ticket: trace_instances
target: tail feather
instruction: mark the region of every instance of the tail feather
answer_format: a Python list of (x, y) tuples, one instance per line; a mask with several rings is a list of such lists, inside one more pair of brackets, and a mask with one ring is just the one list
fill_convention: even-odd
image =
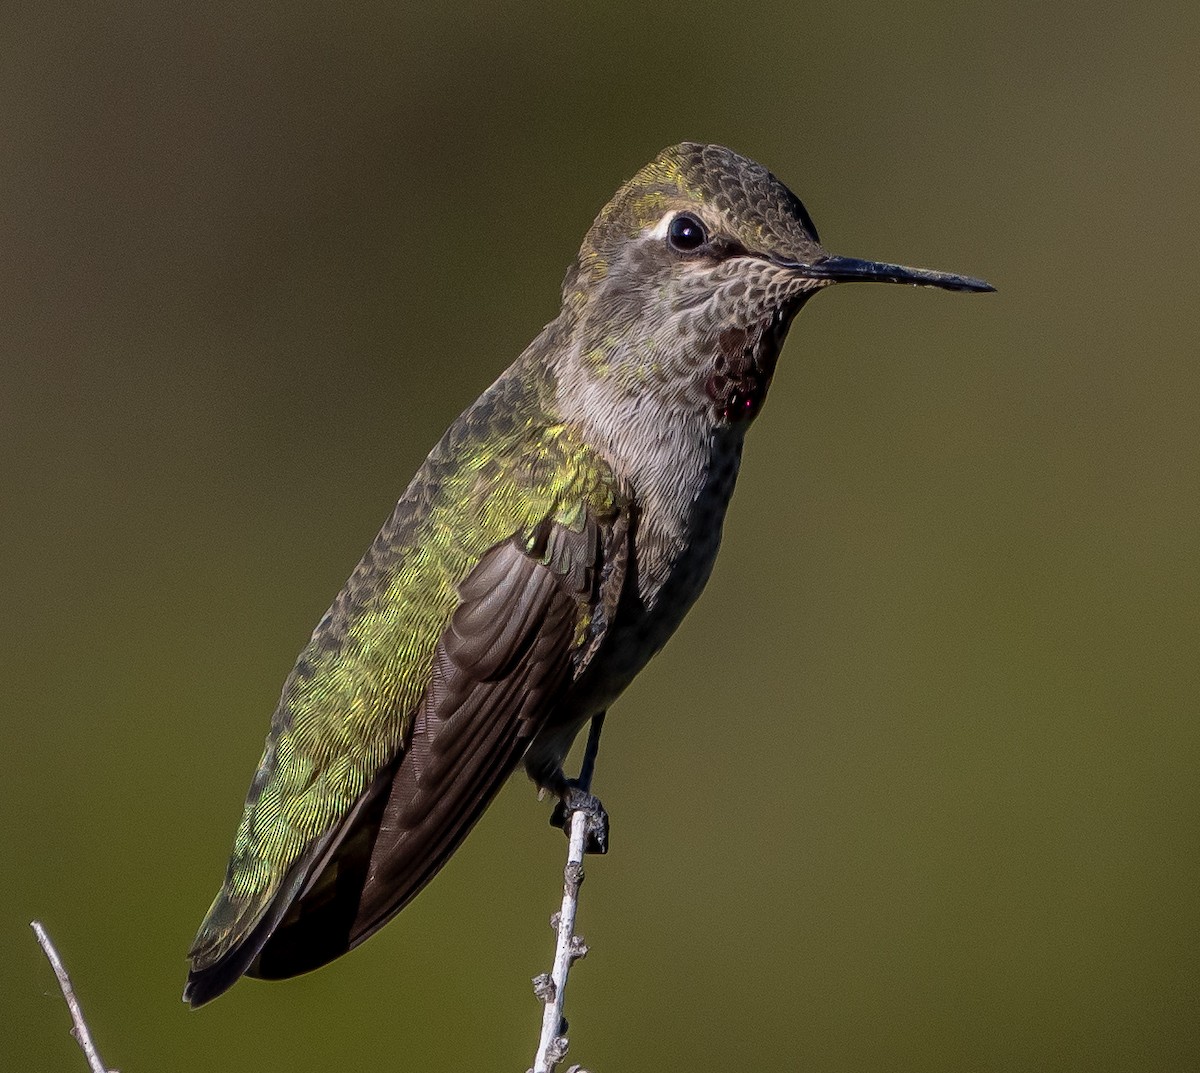
[(380, 798), (380, 789), (390, 784), (392, 771), (388, 769), (377, 777), (339, 824), (321, 838), (313, 842), (289, 869), (273, 892), (269, 890), (257, 899), (240, 905), (230, 897), (228, 883), (218, 895), (204, 921), (188, 954), (191, 966), (183, 996), (184, 1001), (195, 1008), (212, 1000), (227, 990), (243, 975), (250, 972), (273, 934), (311, 884), (319, 879), (350, 829), (362, 818), (363, 812)]
[(237, 909), (229, 901), (224, 890), (219, 894), (189, 954), (192, 964), (182, 998), (193, 1008), (203, 1005), (226, 991), (245, 973), (286, 913), (306, 878), (301, 866), (309, 862), (300, 861), (292, 870), (273, 898), (266, 902), (257, 916), (242, 914), (247, 918), (223, 929), (213, 924), (230, 912), (237, 913)]

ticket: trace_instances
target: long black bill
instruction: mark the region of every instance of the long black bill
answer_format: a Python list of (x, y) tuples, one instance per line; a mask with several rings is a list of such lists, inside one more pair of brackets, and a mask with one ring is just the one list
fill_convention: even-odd
[(936, 287), (953, 291), (990, 292), (996, 289), (986, 282), (975, 278), (897, 265), (831, 255), (811, 264), (794, 264), (788, 265), (806, 278), (844, 282), (877, 282)]

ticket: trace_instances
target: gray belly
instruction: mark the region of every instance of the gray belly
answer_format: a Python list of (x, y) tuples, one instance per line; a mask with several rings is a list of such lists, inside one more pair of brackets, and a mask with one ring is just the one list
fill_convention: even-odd
[(529, 775), (542, 787), (562, 762), (580, 728), (596, 713), (606, 709), (669, 639), (704, 588), (710, 576), (720, 544), (725, 514), (739, 469), (744, 428), (718, 433), (680, 467), (659, 470), (654, 496), (634, 496), (637, 509), (631, 562), (616, 613), (602, 644), (580, 679), (572, 686), (524, 756)]
[(717, 444), (698, 490), (689, 492), (676, 517), (656, 518), (643, 515), (638, 518), (633, 550), (634, 564), (608, 635), (592, 664), (573, 690), (572, 707), (577, 718), (586, 719), (613, 701), (669, 639), (703, 590), (711, 574), (720, 545), (725, 514), (736, 481), (741, 457), (741, 436)]

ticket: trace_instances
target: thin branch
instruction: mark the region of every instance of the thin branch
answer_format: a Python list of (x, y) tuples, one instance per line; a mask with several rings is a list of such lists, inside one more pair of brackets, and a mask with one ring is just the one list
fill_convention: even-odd
[[(552, 972), (534, 978), (535, 993), (545, 1004), (541, 1034), (533, 1068), (528, 1073), (553, 1073), (568, 1049), (563, 1012), (568, 974), (572, 964), (586, 955), (588, 949), (582, 938), (574, 933), (580, 886), (584, 878), (583, 859), (587, 833), (587, 817), (581, 810), (570, 813), (570, 837), (567, 863), (564, 870), (563, 900), (560, 911), (551, 918), (551, 924), (556, 930), (557, 940)], [(586, 792), (590, 789), (604, 716), (602, 711), (592, 719), (577, 786)]]
[(30, 924), (37, 941), (51, 966), (69, 1010), (73, 1026), (72, 1033), (83, 1052), (92, 1073), (116, 1073), (107, 1069), (98, 1053), (85, 1020), (82, 1010), (65, 967), (43, 925), (35, 920)]

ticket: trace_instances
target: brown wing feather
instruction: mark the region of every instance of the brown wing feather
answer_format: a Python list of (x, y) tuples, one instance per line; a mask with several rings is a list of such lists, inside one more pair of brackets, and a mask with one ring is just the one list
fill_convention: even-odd
[[(612, 570), (603, 571), (600, 527), (590, 518), (579, 532), (548, 522), (529, 545), (515, 537), (492, 548), (459, 588), (460, 603), (437, 647), (431, 676), (404, 752), (378, 780), (348, 827), (263, 946), (248, 975), (279, 979), (313, 969), (362, 942), (407, 904), (446, 862), (498, 791), (551, 711), (554, 700), (573, 670), (581, 608), (601, 612), (600, 585), (602, 571), (609, 589)], [(595, 632), (586, 653), (595, 647)]]

